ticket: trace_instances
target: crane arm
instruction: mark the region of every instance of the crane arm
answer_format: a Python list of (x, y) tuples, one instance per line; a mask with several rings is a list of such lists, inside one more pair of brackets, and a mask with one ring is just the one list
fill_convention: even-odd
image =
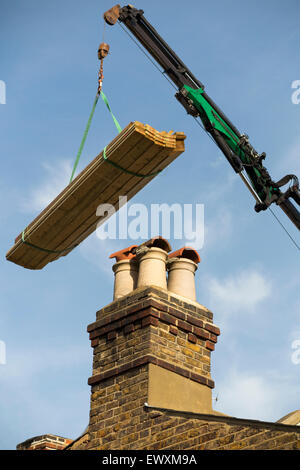
[[(259, 155), (250, 143), (247, 135), (241, 133), (206, 93), (204, 85), (200, 82), (146, 19), (143, 10), (139, 10), (130, 5), (122, 7), (116, 5), (104, 14), (105, 22), (113, 26), (117, 21), (122, 22), (158, 63), (169, 78), (177, 87), (178, 91), (175, 96), (184, 107), (188, 113), (195, 117), (200, 117), (205, 129), (211, 136), (234, 170), (242, 179), (256, 200), (255, 210), (258, 212), (267, 209), (272, 203), (276, 203), (285, 213), (300, 231), (300, 213), (293, 203), (288, 199), (292, 198), (300, 206), (299, 179), (294, 175), (287, 175), (277, 182), (273, 181), (267, 170), (262, 163), (266, 156), (265, 152)], [(290, 187), (283, 193), (280, 188), (290, 182)]]

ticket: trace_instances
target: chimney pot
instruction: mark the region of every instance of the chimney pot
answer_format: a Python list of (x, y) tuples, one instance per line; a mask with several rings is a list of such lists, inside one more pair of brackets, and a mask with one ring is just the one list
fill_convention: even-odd
[(160, 248), (153, 246), (149, 248), (145, 246), (142, 246), (137, 249), (137, 259), (139, 263), (139, 270), (137, 287), (147, 286), (151, 286), (151, 285), (167, 289), (166, 268), (166, 261), (168, 255), (166, 251)]
[(140, 247), (144, 247), (145, 246), (151, 248), (151, 247), (155, 247), (160, 248), (168, 253), (172, 250), (171, 246), (167, 240), (160, 236), (156, 236), (158, 237), (154, 237), (140, 245)]
[(167, 263), (168, 275), (168, 281), (167, 286), (169, 291), (194, 301), (196, 301), (195, 274), (198, 267), (198, 263), (200, 262), (200, 257), (196, 250), (188, 247), (184, 247), (170, 254), (169, 254)]
[(135, 257), (135, 249), (136, 249), (138, 245), (131, 245), (131, 246), (114, 253), (109, 256), (110, 259), (115, 258), (117, 262), (118, 261), (119, 261), (127, 259), (131, 259)]
[(200, 264), (201, 259), (198, 253), (194, 248), (188, 247), (184, 247), (173, 252), (168, 255), (169, 258), (173, 258), (173, 257), (190, 259), (191, 260), (198, 264), (199, 262)]
[(114, 264), (112, 268), (115, 276), (114, 285), (114, 296), (113, 300), (115, 300), (126, 295), (130, 293), (137, 287), (138, 271), (138, 264), (135, 258), (127, 259), (122, 259)]

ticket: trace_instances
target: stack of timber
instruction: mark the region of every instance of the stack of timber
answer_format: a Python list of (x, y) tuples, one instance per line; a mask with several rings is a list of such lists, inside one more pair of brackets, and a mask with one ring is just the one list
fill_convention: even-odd
[[(107, 219), (107, 215), (100, 217), (96, 215), (97, 206), (107, 203), (114, 205), (116, 212), (119, 208), (119, 196), (126, 196), (128, 201), (155, 177), (155, 173), (162, 170), (166, 167), (184, 151), (184, 133), (160, 132), (149, 126), (138, 122), (132, 122), (108, 145), (104, 157), (102, 152), (59, 194), (27, 227), (16, 239), (14, 246), (7, 252), (6, 259), (29, 269), (41, 269), (49, 263), (69, 253), (93, 232), (103, 222)], [(107, 160), (113, 162), (119, 166), (110, 165)], [(145, 178), (139, 175), (150, 175)]]

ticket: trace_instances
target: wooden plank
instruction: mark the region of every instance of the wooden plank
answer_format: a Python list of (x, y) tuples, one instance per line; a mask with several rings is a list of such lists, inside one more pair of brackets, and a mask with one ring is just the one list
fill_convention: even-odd
[[(74, 236), (75, 235), (79, 237), (78, 240), (82, 241), (91, 233), (96, 229), (98, 225), (101, 225), (101, 219), (94, 216), (96, 212), (98, 205), (98, 203), (94, 209), (94, 213), (77, 228), (75, 234), (72, 233), (68, 238), (64, 241), (62, 246), (70, 246), (71, 241)], [(136, 184), (136, 177), (134, 182), (132, 178), (129, 184), (124, 185), (120, 190), (109, 196), (110, 204), (114, 205), (116, 212), (119, 208), (119, 195), (126, 195), (128, 200), (132, 197), (145, 185), (144, 183)], [(151, 173), (155, 167), (156, 171), (158, 167), (153, 163), (143, 168), (143, 173)], [(161, 166), (161, 170), (170, 163), (165, 157), (162, 165)], [(168, 149), (164, 151), (169, 158), (170, 153)], [(159, 156), (160, 160), (164, 155), (160, 152)], [(175, 158), (172, 156), (172, 160)], [(151, 180), (155, 177), (153, 176)]]
[[(82, 205), (80, 199), (83, 199), (83, 192), (85, 192), (89, 199), (89, 204), (91, 204), (95, 198), (92, 192), (92, 184), (98, 185), (98, 192), (101, 191), (101, 179), (105, 173), (111, 183), (112, 176), (115, 172), (115, 168), (104, 161), (101, 153), (76, 178), (71, 184), (60, 193), (54, 200), (26, 229), (26, 234), (30, 233), (30, 242), (38, 246), (42, 246), (54, 250), (65, 249), (56, 245), (45, 245), (48, 241), (48, 232), (53, 233), (49, 228), (49, 224), (54, 224), (60, 231), (59, 220), (66, 219), (68, 212), (74, 210), (78, 212), (82, 210)], [(113, 148), (113, 161), (118, 162), (122, 156), (124, 156), (130, 147), (134, 148), (138, 141), (142, 137), (138, 132), (133, 136), (134, 127), (131, 124), (124, 129), (122, 139), (115, 139), (107, 149), (107, 156), (111, 159), (111, 153)], [(44, 258), (44, 251), (34, 250), (28, 250), (26, 245), (22, 243), (22, 247), (18, 251), (23, 264), (38, 264), (35, 258)], [(64, 227), (68, 224), (70, 220), (65, 220)], [(103, 171), (100, 165), (108, 167)], [(22, 239), (20, 234), (16, 241)], [(41, 238), (42, 240), (43, 245), (39, 245)], [(51, 256), (54, 260), (57, 256)], [(63, 212), (61, 208), (67, 209)], [(88, 192), (86, 180), (88, 182)], [(54, 231), (55, 236), (58, 231)], [(128, 148), (128, 141), (130, 144)], [(126, 140), (123, 139), (124, 135)]]
[[(22, 234), (17, 237), (13, 246), (7, 253), (6, 259), (29, 269), (41, 269), (51, 261), (67, 254), (90, 234), (101, 223), (101, 219), (96, 215), (96, 209), (100, 204), (107, 203), (114, 205), (115, 209), (119, 210), (119, 196), (127, 196), (128, 200), (152, 180), (155, 176), (143, 178), (126, 172), (108, 163), (103, 157), (103, 151), (28, 225), (25, 231), (25, 241), (44, 249), (51, 250), (49, 253), (28, 245), (22, 241)], [(145, 175), (162, 170), (183, 152), (185, 135), (181, 133), (175, 133), (159, 132), (150, 126), (137, 122), (132, 122), (106, 147), (106, 155), (108, 159), (128, 171)], [(62, 253), (55, 253), (51, 251), (61, 251), (67, 249)]]
[[(112, 184), (113, 178), (116, 174), (116, 168), (103, 160), (101, 167), (88, 177), (89, 191), (86, 190), (86, 181), (77, 182), (76, 190), (77, 194), (76, 203), (71, 205), (64, 214), (58, 212), (57, 210), (45, 219), (44, 224), (45, 228), (43, 232), (39, 229), (37, 236), (43, 239), (44, 246), (48, 246), (54, 250), (58, 250), (66, 248), (74, 244), (65, 245), (60, 245), (60, 238), (66, 230), (71, 234), (78, 221), (78, 213), (80, 213), (80, 218), (83, 218), (86, 210), (90, 215), (91, 211), (95, 213), (94, 205), (98, 206), (97, 201), (102, 202), (107, 202), (107, 200), (102, 198), (102, 193), (105, 197), (105, 187), (109, 187)], [(136, 141), (131, 135), (130, 140), (130, 151), (126, 153), (128, 141), (125, 146), (124, 142), (118, 149), (118, 152), (123, 152), (130, 158), (133, 150), (134, 154), (138, 150), (142, 154), (145, 148), (145, 144), (150, 145), (149, 141), (143, 140), (141, 148), (140, 140)], [(24, 263), (38, 263), (38, 260), (43, 259), (46, 255), (41, 251), (35, 249), (35, 253), (31, 252), (27, 254), (28, 258), (23, 258)], [(102, 182), (102, 176), (105, 170), (107, 176), (110, 180), (109, 182), (105, 181), (104, 188)], [(55, 231), (48, 229), (49, 223), (55, 223), (56, 229)], [(32, 243), (37, 244), (36, 238), (31, 236)], [(122, 158), (117, 161), (122, 163)], [(138, 133), (137, 138), (141, 137)], [(136, 144), (132, 147), (131, 143)], [(99, 155), (102, 159), (102, 154)]]
[[(100, 188), (96, 188), (96, 192), (91, 190), (91, 194), (88, 194), (88, 198), (85, 198), (80, 206), (81, 223), (78, 227), (78, 218), (77, 214), (69, 213), (65, 219), (61, 221), (65, 228), (67, 221), (69, 225), (68, 230), (61, 230), (59, 237), (55, 237), (55, 240), (50, 240), (58, 244), (63, 248), (70, 246), (70, 241), (75, 238), (78, 231), (89, 217), (94, 221), (97, 219), (100, 223), (100, 218), (96, 218), (96, 210), (99, 205), (104, 203), (111, 202), (111, 198), (112, 194), (125, 195), (125, 194), (120, 193), (119, 189), (123, 184), (118, 183), (118, 186), (113, 186), (109, 185), (102, 192)], [(130, 177), (125, 173), (113, 167), (117, 182), (119, 180), (123, 182)], [(128, 169), (132, 171), (138, 171), (143, 170), (143, 162), (139, 161), (139, 166), (129, 165)], [(143, 152), (143, 156), (150, 150), (151, 152), (156, 151), (155, 146), (150, 144), (150, 149), (148, 148)], [(63, 238), (67, 231), (69, 240), (67, 241)], [(70, 233), (69, 227), (73, 227)]]
[[(55, 246), (60, 245), (60, 249), (70, 246), (70, 244), (64, 245), (59, 244), (61, 236), (66, 230), (70, 233), (70, 228), (72, 233), (74, 229), (73, 227), (78, 225), (78, 217), (77, 213), (80, 212), (80, 218), (83, 219), (86, 211), (90, 214), (92, 213), (95, 217), (96, 209), (100, 203), (104, 203), (108, 201), (104, 190), (96, 184), (96, 187), (87, 193), (87, 197), (83, 198), (76, 207), (76, 211), (71, 211), (62, 218), (61, 221), (56, 223), (55, 241), (56, 245), (54, 246), (48, 235), (51, 236), (52, 230), (48, 233), (43, 234), (43, 242), (48, 244), (54, 247), (51, 249), (56, 249)], [(153, 143), (147, 139), (143, 138), (143, 142), (139, 141), (137, 145), (133, 148), (133, 155), (132, 152), (132, 148), (121, 160), (121, 162), (126, 159), (125, 166), (131, 170), (139, 170), (140, 168), (133, 168), (129, 163), (139, 156), (145, 157), (145, 149), (149, 147), (149, 146), (153, 148)], [(104, 162), (104, 166), (107, 165), (110, 167), (105, 171), (110, 173), (111, 177), (115, 176), (115, 182), (116, 180), (128, 177), (129, 175)], [(44, 257), (44, 253), (36, 250), (37, 256), (40, 257)], [(73, 223), (72, 217), (75, 212), (75, 217), (75, 226)], [(60, 233), (58, 238), (56, 234), (57, 230)], [(139, 167), (142, 163), (140, 158), (139, 163)], [(103, 171), (102, 168), (100, 175), (100, 177)], [(108, 184), (109, 189), (112, 185)], [(93, 191), (96, 188), (96, 193)], [(122, 146), (122, 152), (124, 149)]]

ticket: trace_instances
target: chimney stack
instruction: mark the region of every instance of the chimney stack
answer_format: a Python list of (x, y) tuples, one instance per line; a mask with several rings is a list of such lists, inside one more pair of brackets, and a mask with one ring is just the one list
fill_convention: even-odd
[[(171, 248), (167, 240), (157, 236), (139, 246), (134, 245), (111, 255), (116, 261), (113, 268), (115, 276), (114, 301), (97, 312), (96, 321), (88, 326), (92, 346), (94, 350), (93, 373), (88, 382), (92, 388), (89, 430), (90, 436), (90, 449), (114, 449), (123, 448), (132, 443), (127, 440), (128, 427), (138, 426), (133, 439), (138, 439), (139, 433), (147, 433), (139, 422), (145, 414), (144, 405), (196, 413), (213, 413), (212, 402), (212, 391), (214, 384), (210, 372), (210, 360), (220, 331), (213, 322), (213, 315), (209, 310), (195, 301), (195, 281), (194, 274), (200, 261), (197, 251), (185, 247), (170, 254)], [(169, 279), (167, 284), (167, 271), (169, 271)]]

